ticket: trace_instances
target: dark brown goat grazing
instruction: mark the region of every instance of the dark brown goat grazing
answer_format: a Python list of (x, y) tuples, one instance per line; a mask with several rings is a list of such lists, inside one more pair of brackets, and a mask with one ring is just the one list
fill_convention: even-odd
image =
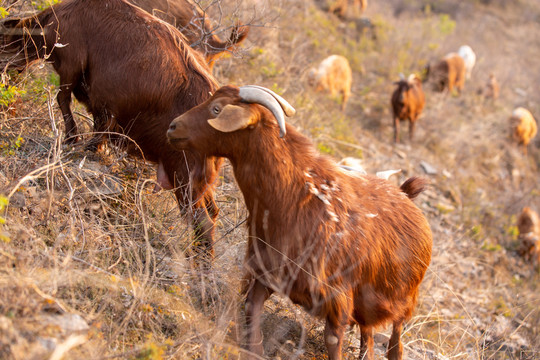
[(249, 27), (238, 24), (232, 28), (230, 36), (228, 40), (224, 41), (219, 38), (216, 33), (217, 27), (213, 26), (208, 15), (198, 5), (186, 0), (128, 0), (132, 3), (140, 7), (146, 11), (176, 26), (186, 37), (191, 46), (203, 53), (211, 69), (219, 57), (226, 51), (233, 51), (248, 35)]
[(455, 53), (450, 53), (436, 63), (432, 66), (428, 65), (426, 68), (426, 80), (429, 80), (433, 85), (435, 91), (441, 92), (447, 89), (451, 94), (455, 86), (460, 93), (464, 87), (466, 72), (465, 63), (462, 57)]
[(400, 121), (409, 120), (409, 139), (412, 141), (416, 122), (424, 107), (425, 103), (425, 99), (421, 81), (417, 75), (410, 75), (407, 80), (403, 79), (395, 83), (397, 87), (393, 93), (391, 99), (391, 103), (393, 112), (394, 134), (394, 140), (397, 144), (399, 141), (399, 133)]
[(517, 225), (519, 232), (518, 238), (520, 242), (518, 249), (518, 253), (528, 261), (532, 262), (535, 267), (540, 267), (540, 217), (537, 212), (529, 207), (524, 207), (518, 218)]
[(142, 10), (122, 0), (65, 0), (32, 17), (5, 22), (3, 59), (9, 54), (7, 67), (22, 70), (31, 62), (40, 59), (48, 59), (60, 77), (60, 88), (57, 99), (64, 118), (68, 140), (76, 141), (77, 129), (70, 107), (72, 93), (93, 114), (95, 131), (114, 130), (127, 135), (137, 144), (145, 159), (158, 163), (158, 184), (167, 189), (175, 188), (181, 210), (192, 210), (193, 222), (197, 236), (201, 236), (203, 245), (211, 252), (214, 220), (218, 213), (213, 198), (212, 185), (216, 177), (219, 160), (176, 150), (167, 143), (166, 132), (172, 119), (205, 100), (218, 86), (201, 55), (190, 47), (177, 29)]
[[(317, 153), (312, 143), (291, 126), (286, 124), (279, 104), (268, 90), (251, 86), (239, 88), (228, 86), (221, 88), (208, 100), (174, 120), (168, 131), (169, 141), (179, 149), (189, 149), (211, 156), (220, 156), (229, 158), (249, 212), (248, 222), (249, 234), (246, 258), (246, 312), (248, 331), (248, 349), (258, 355), (262, 354), (261, 316), (264, 302), (274, 291), (283, 294), (312, 314), (326, 319), (325, 340), (330, 360), (340, 359), (344, 331), (349, 324), (359, 324), (361, 331), (361, 359), (374, 359), (372, 328), (392, 321), (393, 330), (388, 349), (388, 359), (401, 359), (403, 350), (400, 337), (404, 321), (411, 317), (418, 295), (418, 289), (431, 259), (432, 237), (428, 221), (411, 200), (423, 190), (425, 182), (418, 178), (410, 178), (399, 188), (383, 179), (341, 169), (335, 162)], [(294, 112), (285, 104), (283, 108), (287, 116)], [(278, 123), (282, 137), (277, 134)]]

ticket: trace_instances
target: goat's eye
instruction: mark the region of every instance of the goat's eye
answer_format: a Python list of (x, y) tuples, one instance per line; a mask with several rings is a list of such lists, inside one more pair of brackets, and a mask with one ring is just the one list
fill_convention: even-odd
[(212, 109), (213, 114), (217, 115), (219, 114), (221, 110), (219, 106), (214, 106)]

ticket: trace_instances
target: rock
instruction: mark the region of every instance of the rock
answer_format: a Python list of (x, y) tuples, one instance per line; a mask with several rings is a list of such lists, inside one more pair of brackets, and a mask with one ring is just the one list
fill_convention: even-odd
[(43, 317), (44, 323), (51, 325), (55, 325), (59, 327), (64, 333), (69, 333), (81, 331), (85, 331), (89, 330), (89, 326), (86, 322), (80, 315), (76, 314), (63, 314), (59, 315), (47, 315)]
[(420, 165), (426, 174), (431, 175), (437, 175), (438, 171), (431, 165), (428, 163), (424, 161), (422, 161), (421, 160)]

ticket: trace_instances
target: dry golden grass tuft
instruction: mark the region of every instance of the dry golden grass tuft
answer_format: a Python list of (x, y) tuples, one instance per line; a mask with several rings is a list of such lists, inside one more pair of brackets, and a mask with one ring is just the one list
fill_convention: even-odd
[[(535, 62), (540, 54), (535, 37), (539, 30), (540, 6), (534, 2), (425, 0), (370, 2), (365, 15), (376, 27), (361, 31), (361, 20), (340, 20), (321, 10), (322, 1), (221, 1), (225, 9), (234, 9), (258, 26), (253, 27), (243, 49), (236, 56), (223, 58), (214, 69), (221, 84), (257, 84), (269, 87), (290, 100), (299, 113), (290, 121), (312, 139), (319, 150), (337, 159), (350, 155), (362, 158), (367, 172), (401, 168), (404, 172), (391, 180), (400, 183), (410, 175), (430, 176), (431, 188), (416, 201), (430, 221), (434, 236), (434, 257), (421, 289), (419, 304), (403, 335), (408, 359), (534, 359), (540, 357), (540, 298), (538, 288), (540, 274), (516, 254), (515, 217), (525, 205), (540, 210), (540, 140), (533, 142), (526, 158), (509, 139), (508, 117), (515, 106), (526, 106), (539, 119), (540, 72)], [(204, 274), (194, 270), (183, 254), (194, 240), (170, 192), (153, 193), (155, 168), (112, 147), (105, 156), (83, 151), (84, 144), (70, 147), (61, 146), (62, 122), (55, 100), (58, 84), (49, 67), (37, 64), (8, 83), (16, 87), (1, 96), (10, 99), (0, 114), (0, 195), (9, 200), (0, 230), (10, 241), (0, 241), (0, 359), (88, 358), (115, 359), (237, 359), (242, 351), (242, 297), (239, 285), (245, 242), (245, 208), (228, 165), (222, 170), (217, 196), (220, 211), (215, 264)], [(389, 98), (399, 73), (420, 72), (426, 64), (467, 43), (477, 52), (477, 64), (462, 96), (436, 94), (425, 84), (427, 104), (413, 143), (393, 145)], [(264, 322), (266, 354), (271, 358), (324, 359), (323, 323), (276, 295), (266, 303)], [(344, 115), (335, 100), (308, 89), (305, 71), (333, 52), (347, 57), (354, 68), (353, 93)], [(493, 72), (502, 86), (499, 100), (487, 101), (476, 92)], [(75, 104), (78, 122), (88, 139), (92, 122), (81, 105)], [(356, 329), (350, 329), (346, 345), (347, 358), (353, 359), (359, 348)], [(382, 328), (376, 338), (376, 354), (383, 354), (389, 330)], [(12, 11), (27, 10), (31, 5), (17, 2)], [(425, 163), (436, 169), (436, 174), (424, 175)]]

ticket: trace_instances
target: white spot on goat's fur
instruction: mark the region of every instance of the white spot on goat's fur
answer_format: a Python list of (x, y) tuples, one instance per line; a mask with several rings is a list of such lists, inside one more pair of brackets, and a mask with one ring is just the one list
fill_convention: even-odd
[(307, 186), (310, 193), (314, 195), (326, 205), (330, 205), (330, 201), (328, 200), (332, 197), (330, 195), (326, 195), (320, 192), (319, 189), (316, 188), (313, 183), (309, 182), (306, 182), (306, 186)]
[(401, 169), (395, 169), (397, 170), (392, 170), (380, 171), (376, 173), (376, 176), (379, 178), (383, 179), (388, 180), (390, 176), (401, 173)]
[(366, 214), (366, 217), (370, 218), (374, 218), (378, 216), (378, 214), (373, 214), (370, 213)]
[(335, 222), (339, 222), (339, 220), (337, 216), (333, 211), (327, 210), (328, 215), (330, 216), (330, 220), (331, 220)]
[(329, 186), (325, 184), (321, 184), (321, 189), (326, 191), (330, 190), (330, 187)]
[(339, 340), (336, 336), (330, 335), (328, 337), (327, 335), (326, 341), (328, 345), (337, 345), (339, 341)]
[(330, 203), (328, 199), (327, 199), (325, 195), (321, 194), (317, 195), (317, 197), (326, 205), (330, 205)]
[(312, 177), (307, 171), (303, 173), (305, 174), (304, 175), (309, 178), (313, 178)]
[(269, 210), (265, 210), (263, 216), (263, 228), (266, 232), (268, 229), (268, 222), (269, 214)]
[(318, 195), (319, 193), (318, 189), (313, 185), (314, 184), (310, 182), (306, 182), (306, 186), (308, 187), (309, 192), (315, 195)]

